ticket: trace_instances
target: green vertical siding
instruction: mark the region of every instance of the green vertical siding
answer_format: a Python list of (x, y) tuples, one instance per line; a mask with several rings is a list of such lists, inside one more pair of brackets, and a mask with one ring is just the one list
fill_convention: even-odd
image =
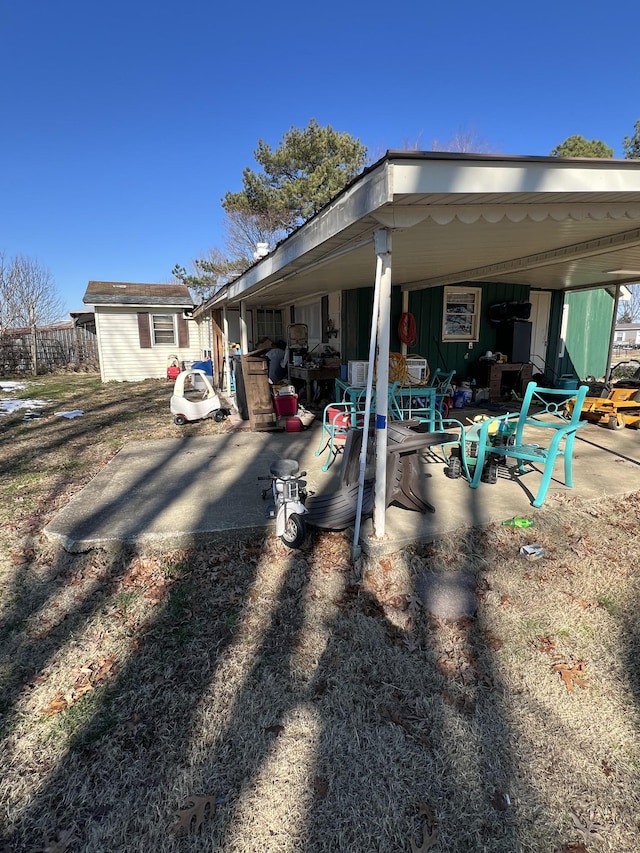
[[(373, 301), (373, 288), (367, 287), (343, 292), (342, 314), (344, 330), (342, 337), (342, 363), (346, 364), (349, 360), (368, 360), (371, 328)], [(397, 329), (401, 313), (402, 295), (399, 287), (393, 287), (391, 298), (391, 328), (390, 345), (391, 351), (398, 351), (400, 347)]]
[[(546, 378), (552, 382), (562, 375), (573, 373), (581, 378), (591, 375), (599, 377), (605, 373), (614, 299), (604, 289), (567, 294), (559, 291), (552, 292), (548, 341)], [(415, 317), (418, 337), (415, 346), (409, 348), (409, 354), (426, 358), (432, 371), (437, 367), (456, 370), (456, 375), (463, 379), (472, 375), (474, 362), (488, 350), (496, 351), (496, 327), (487, 319), (490, 305), (507, 301), (526, 301), (529, 296), (529, 286), (498, 283), (482, 283), (481, 319), (479, 340), (470, 351), (466, 343), (443, 343), (442, 335), (443, 287), (410, 292), (408, 309)], [(368, 287), (343, 292), (343, 312), (342, 361), (368, 359), (373, 289)], [(401, 346), (397, 332), (401, 312), (402, 296), (399, 286), (392, 288), (391, 330), (390, 351), (399, 353)], [(559, 351), (562, 311), (565, 299), (570, 309), (565, 354), (560, 359)]]
[(568, 319), (564, 355), (557, 360), (557, 375), (571, 374), (581, 379), (588, 376), (603, 377), (606, 371), (610, 333), (613, 313), (614, 297), (604, 289), (566, 293), (565, 303), (568, 307)]
[[(488, 321), (488, 310), (490, 305), (507, 301), (526, 301), (529, 293), (528, 286), (488, 283), (480, 285), (482, 290), (481, 303), (481, 317), (479, 339), (470, 351), (467, 342), (456, 343), (442, 342), (443, 287), (410, 292), (409, 309), (416, 319), (418, 338), (416, 345), (409, 350), (410, 354), (418, 354), (426, 358), (432, 371), (438, 367), (456, 371), (456, 376), (464, 379), (470, 372), (471, 367), (487, 350), (496, 351), (496, 327)], [(474, 288), (479, 284), (470, 283)]]

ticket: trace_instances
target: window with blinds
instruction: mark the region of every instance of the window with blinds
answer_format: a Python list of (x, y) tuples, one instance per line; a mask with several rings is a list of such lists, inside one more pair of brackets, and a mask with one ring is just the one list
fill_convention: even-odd
[(174, 322), (174, 315), (153, 314), (152, 319), (153, 341), (155, 345), (174, 345), (176, 341)]
[(478, 341), (479, 331), (481, 288), (449, 287), (444, 287), (444, 293), (442, 341)]

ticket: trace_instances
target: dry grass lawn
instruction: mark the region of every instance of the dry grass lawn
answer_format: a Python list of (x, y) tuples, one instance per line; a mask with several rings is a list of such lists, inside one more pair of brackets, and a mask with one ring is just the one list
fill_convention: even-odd
[[(190, 551), (68, 554), (53, 548), (40, 533), (44, 525), (127, 441), (176, 435), (168, 410), (169, 387), (163, 382), (101, 386), (97, 377), (71, 375), (30, 382), (26, 395), (54, 401), (48, 410), (83, 408), (86, 416), (69, 421), (51, 415), (25, 422), (20, 414), (0, 416), (0, 853), (106, 851), (259, 853), (409, 851), (519, 853), (637, 852), (640, 848), (640, 649), (638, 542), (640, 493), (604, 504), (565, 500), (560, 508), (536, 512), (536, 527), (526, 531), (497, 527), (463, 531), (454, 539), (351, 565), (349, 541), (338, 533), (314, 536), (300, 552), (290, 552), (272, 537)], [(451, 622), (436, 618), (424, 607), (424, 576), (461, 571), (471, 576), (478, 606), (474, 617)], [(521, 545), (534, 542), (544, 546), (545, 558), (529, 563), (518, 554)], [(181, 428), (202, 434), (227, 428), (209, 422)]]

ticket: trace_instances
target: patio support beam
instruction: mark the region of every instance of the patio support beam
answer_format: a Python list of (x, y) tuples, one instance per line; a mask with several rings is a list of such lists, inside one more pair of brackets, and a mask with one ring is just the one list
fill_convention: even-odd
[(247, 327), (246, 316), (246, 300), (240, 300), (240, 315), (239, 319), (241, 343), (241, 351), (244, 356), (249, 352)]
[(230, 357), (229, 350), (229, 331), (228, 318), (226, 310), (226, 304), (223, 304), (222, 309), (222, 321), (223, 343), (224, 387), (224, 392), (229, 394), (231, 389), (230, 372), (230, 365), (229, 361)]
[(376, 285), (379, 289), (377, 335), (377, 360), (375, 364), (369, 364), (369, 373), (376, 369), (376, 415), (375, 428), (376, 442), (375, 491), (373, 517), (373, 536), (381, 540), (385, 535), (387, 442), (388, 396), (390, 335), (391, 291), (391, 233), (387, 228), (374, 231), (374, 245), (380, 271), (376, 278)]
[(368, 434), (370, 419), (374, 369), (376, 354), (380, 289), (379, 284), (382, 272), (382, 258), (378, 255), (376, 259), (376, 270), (371, 322), (369, 353), (365, 398), (364, 423), (366, 431), (364, 439), (361, 444), (359, 463), (358, 490), (352, 549), (352, 558), (354, 562), (361, 554), (360, 539), (362, 512), (369, 438)]

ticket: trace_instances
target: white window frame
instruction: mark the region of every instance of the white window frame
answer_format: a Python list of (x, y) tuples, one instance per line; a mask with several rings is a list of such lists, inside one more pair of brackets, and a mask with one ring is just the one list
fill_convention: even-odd
[(254, 329), (256, 342), (266, 337), (274, 341), (285, 338), (283, 312), (281, 308), (262, 307), (254, 309)]
[[(151, 333), (152, 345), (161, 347), (166, 346), (175, 347), (177, 342), (175, 314), (153, 313), (150, 316)], [(172, 341), (157, 341), (157, 332), (162, 331), (168, 332), (168, 327), (164, 329), (156, 328), (156, 318), (168, 319), (171, 323)]]
[[(482, 288), (459, 286), (445, 286), (443, 296), (442, 342), (448, 342), (467, 341), (476, 343), (479, 339), (481, 301)], [(464, 321), (461, 328), (460, 322), (456, 323), (456, 316)]]

